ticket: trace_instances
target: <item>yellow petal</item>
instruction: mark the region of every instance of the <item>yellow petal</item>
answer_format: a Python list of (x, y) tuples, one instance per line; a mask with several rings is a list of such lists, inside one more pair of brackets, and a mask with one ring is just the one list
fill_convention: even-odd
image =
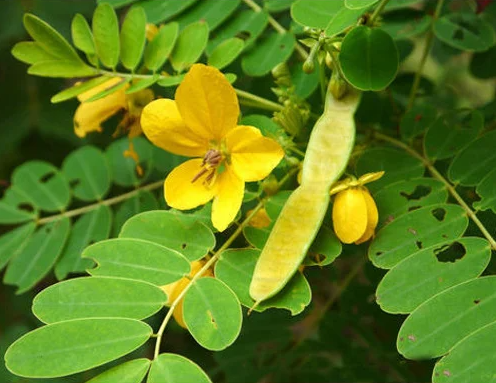
[[(265, 228), (271, 225), (271, 220), (265, 209), (266, 208), (263, 208), (258, 210), (255, 214), (250, 220), (248, 224), (250, 226), (257, 228)], [(252, 210), (247, 211), (247, 216), (249, 216), (252, 212)]]
[(351, 243), (360, 239), (365, 233), (367, 225), (367, 206), (363, 191), (357, 188), (351, 188), (340, 192), (336, 195), (333, 206), (332, 215), (334, 230), (341, 242), (346, 243)]
[(227, 149), (230, 154), (230, 159), (234, 172), (242, 179), (247, 182), (260, 180), (268, 176), (281, 160), (284, 156), (284, 152), (281, 146), (274, 140), (263, 136), (258, 128), (250, 126), (239, 126), (228, 133), (226, 137)]
[(237, 97), (233, 88), (222, 73), (216, 68), (199, 64), (195, 64), (190, 69), (177, 89), (175, 97), (179, 111), (184, 121), (188, 127), (198, 135), (208, 140), (212, 140), (220, 142), (227, 132), (235, 127), (239, 114), (239, 107)]
[(166, 99), (159, 99), (151, 102), (143, 109), (141, 117), (141, 128), (149, 140), (157, 146), (168, 151), (179, 155), (197, 157), (202, 157), (208, 149), (208, 141), (199, 137), (187, 128), (178, 111), (177, 106), (174, 100)]
[(360, 244), (367, 241), (374, 235), (375, 229), (378, 223), (378, 210), (376, 204), (374, 200), (367, 189), (362, 189), (364, 198), (366, 202), (367, 208), (367, 225), (366, 230), (362, 237), (355, 242), (356, 244)]
[(177, 209), (184, 210), (192, 209), (208, 202), (214, 197), (216, 190), (216, 183), (211, 187), (206, 187), (203, 182), (204, 177), (192, 182), (195, 177), (202, 169), (202, 159), (193, 159), (185, 162), (174, 169), (167, 177), (164, 184), (164, 194), (167, 204), (172, 207)]
[(225, 171), (218, 175), (217, 184), (217, 192), (212, 204), (212, 222), (214, 227), (221, 232), (225, 230), (228, 226), (235, 218), (241, 206), (244, 193), (244, 183), (241, 179), (237, 177), (231, 169), (228, 166)]
[[(77, 109), (74, 116), (74, 129), (77, 136), (81, 137), (85, 137), (87, 133), (95, 131), (102, 132), (101, 124), (119, 111), (127, 108), (127, 103), (124, 89), (121, 89), (101, 99), (91, 102), (82, 102)], [(93, 91), (93, 90), (83, 93), (86, 94)]]
[[(113, 77), (108, 80), (97, 86), (89, 90), (78, 95), (77, 97), (80, 102), (84, 102), (95, 95), (113, 87), (117, 85), (123, 81), (123, 79), (119, 77)], [(126, 88), (119, 90), (119, 91), (123, 90), (122, 91), (123, 94), (125, 89)]]

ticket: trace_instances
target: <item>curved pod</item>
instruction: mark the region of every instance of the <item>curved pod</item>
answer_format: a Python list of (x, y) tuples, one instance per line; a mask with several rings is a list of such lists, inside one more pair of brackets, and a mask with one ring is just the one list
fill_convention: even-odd
[(303, 260), (320, 227), (329, 203), (329, 190), (333, 183), (340, 177), (348, 162), (353, 147), (355, 135), (355, 126), (353, 116), (359, 102), (360, 94), (354, 90), (350, 90), (345, 97), (340, 100), (335, 99), (328, 88), (324, 113), (315, 124), (309, 142), (303, 164), (301, 185), (290, 196), (276, 222), (257, 262), (250, 287), (250, 296), (256, 301), (255, 305), (273, 296), (280, 291), (294, 274)]

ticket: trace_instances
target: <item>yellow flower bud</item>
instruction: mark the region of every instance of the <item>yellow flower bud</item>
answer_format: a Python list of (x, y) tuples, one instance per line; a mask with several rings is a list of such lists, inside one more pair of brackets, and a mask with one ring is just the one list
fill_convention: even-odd
[[(161, 289), (168, 295), (168, 300), (165, 306), (170, 306), (182, 292), (188, 284), (193, 276), (197, 274), (204, 264), (204, 261), (195, 261), (191, 263), (191, 271), (188, 277), (184, 277), (179, 280), (175, 282), (161, 287)], [(173, 313), (173, 317), (180, 326), (184, 328), (187, 328), (183, 318), (183, 299), (181, 299), (175, 308)], [(213, 276), (212, 270), (208, 269), (203, 276)]]
[(334, 230), (340, 241), (347, 244), (352, 243), (360, 244), (370, 239), (373, 235), (378, 222), (378, 211), (375, 203), (368, 190), (363, 186), (347, 188), (337, 193), (333, 206), (332, 215)]

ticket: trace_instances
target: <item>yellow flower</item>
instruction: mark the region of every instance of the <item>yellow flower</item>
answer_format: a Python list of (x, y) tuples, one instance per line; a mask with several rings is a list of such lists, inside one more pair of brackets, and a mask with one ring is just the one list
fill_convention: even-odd
[(213, 199), (212, 212), (212, 223), (217, 230), (222, 231), (234, 220), (242, 202), (245, 182), (262, 180), (270, 173), (283, 157), (284, 153), (280, 145), (275, 141), (262, 135), (259, 129), (251, 126), (238, 126), (239, 108), (237, 97), (234, 90), (222, 73), (215, 68), (199, 64), (194, 64), (176, 91), (175, 100), (167, 99), (159, 99), (152, 102), (144, 108), (141, 119), (141, 125), (146, 136), (156, 145), (175, 154), (197, 158), (189, 160), (175, 168), (167, 177), (164, 183), (164, 195), (169, 206), (180, 210), (193, 209)]
[[(168, 285), (162, 286), (161, 289), (166, 293), (168, 297), (168, 301), (166, 302), (166, 306), (170, 306), (184, 289), (188, 284), (192, 277), (194, 277), (203, 266), (205, 262), (201, 261), (195, 261), (191, 263), (191, 271), (188, 277), (184, 277), (177, 281)], [(173, 315), (177, 323), (183, 328), (187, 328), (183, 318), (183, 299), (181, 299), (175, 308)], [(208, 269), (202, 277), (213, 276), (212, 270)]]
[(91, 132), (102, 132), (101, 124), (114, 115), (121, 111), (126, 112), (117, 129), (118, 132), (123, 131), (129, 134), (130, 139), (141, 134), (140, 118), (141, 112), (144, 106), (153, 100), (154, 96), (152, 90), (148, 89), (128, 95), (125, 94), (128, 85), (104, 97), (92, 102), (87, 102), (88, 99), (103, 91), (119, 84), (123, 80), (118, 77), (114, 77), (95, 87), (79, 95), (77, 99), (81, 102), (76, 111), (74, 117), (74, 129), (77, 136), (82, 138)]
[[(248, 223), (249, 226), (256, 228), (265, 228), (270, 226), (271, 222), (271, 220), (264, 207), (263, 209), (258, 210)], [(253, 210), (248, 210), (247, 215), (251, 214)]]
[(331, 190), (331, 194), (337, 193), (333, 204), (332, 215), (334, 230), (340, 241), (347, 244), (351, 243), (360, 244), (367, 241), (373, 237), (378, 221), (378, 211), (375, 202), (364, 184), (379, 179), (385, 172), (379, 172), (375, 173), (369, 173), (363, 176), (359, 180), (349, 179), (339, 183)]

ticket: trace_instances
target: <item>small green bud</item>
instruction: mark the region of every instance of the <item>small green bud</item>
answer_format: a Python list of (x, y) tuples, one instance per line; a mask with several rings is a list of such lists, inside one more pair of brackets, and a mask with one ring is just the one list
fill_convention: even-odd
[(311, 60), (309, 56), (309, 59), (306, 60), (303, 65), (303, 71), (308, 74), (313, 73), (315, 66), (313, 60), (313, 56)]

